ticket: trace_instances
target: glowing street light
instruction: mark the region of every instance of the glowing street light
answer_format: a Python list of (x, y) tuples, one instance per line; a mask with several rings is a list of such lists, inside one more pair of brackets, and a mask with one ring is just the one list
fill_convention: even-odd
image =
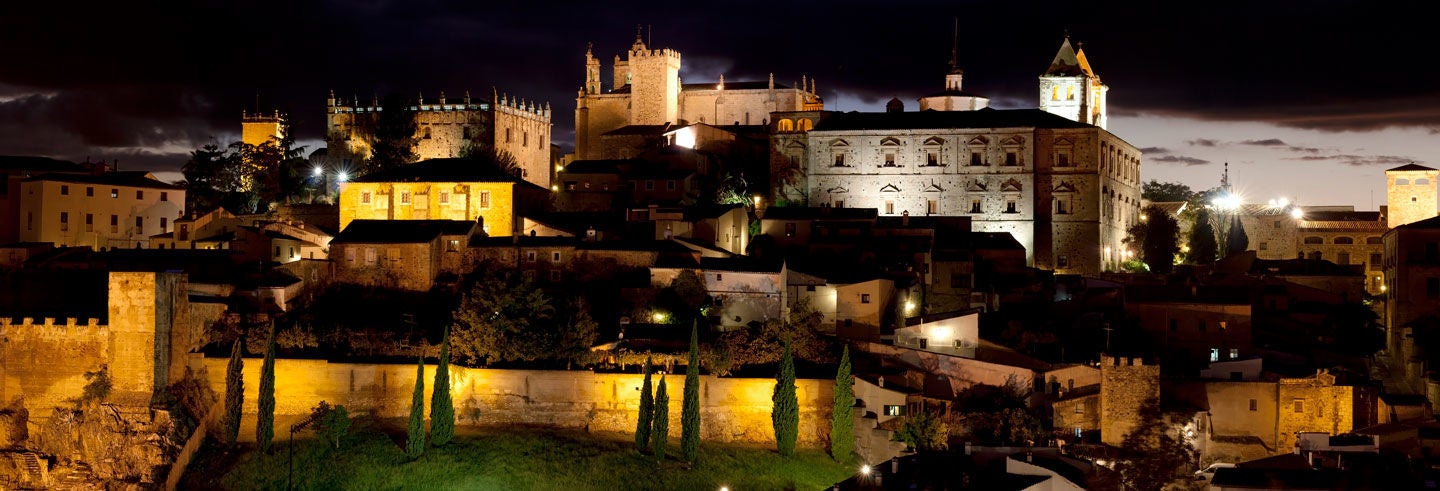
[(1298, 207), (1294, 207), (1296, 208), (1292, 208), (1290, 213), (1293, 218), (1298, 220), (1304, 218), (1304, 213), (1302, 209)]
[(871, 473), (871, 466), (867, 465), (862, 465), (860, 468), (860, 474), (864, 476), (869, 476)]
[(349, 178), (348, 172), (340, 171), (337, 175), (337, 182), (347, 182)]
[(313, 176), (315, 177), (319, 177), (323, 176), (324, 171), (322, 167), (318, 166), (315, 166), (313, 170)]

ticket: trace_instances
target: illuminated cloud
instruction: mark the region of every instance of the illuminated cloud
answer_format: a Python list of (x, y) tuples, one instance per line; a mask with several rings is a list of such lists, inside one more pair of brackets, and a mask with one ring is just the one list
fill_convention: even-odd
[(1164, 155), (1156, 157), (1146, 157), (1150, 162), (1172, 164), (1181, 164), (1187, 166), (1193, 166), (1206, 165), (1212, 163), (1211, 161), (1193, 157), (1177, 155)]

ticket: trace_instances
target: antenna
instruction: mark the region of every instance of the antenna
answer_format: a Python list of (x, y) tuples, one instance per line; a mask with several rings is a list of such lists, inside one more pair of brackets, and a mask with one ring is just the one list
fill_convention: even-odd
[(255, 96), (255, 112), (257, 115), (260, 114), (260, 93), (257, 89)]
[(646, 38), (646, 42), (647, 46), (653, 46), (653, 25), (647, 24)]
[(958, 16), (953, 17), (954, 26), (952, 32), (952, 52), (951, 54), (950, 65), (952, 69), (958, 66)]

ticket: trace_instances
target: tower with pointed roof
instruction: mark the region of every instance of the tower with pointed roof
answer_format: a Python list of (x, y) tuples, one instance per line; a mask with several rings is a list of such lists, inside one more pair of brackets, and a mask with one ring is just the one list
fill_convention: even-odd
[(924, 96), (919, 99), (920, 111), (932, 110), (943, 111), (977, 110), (988, 107), (989, 98), (966, 92), (962, 88), (964, 72), (958, 65), (958, 18), (952, 40), (952, 48), (948, 71), (945, 77), (945, 87), (943, 91)]
[(1406, 165), (1386, 170), (1387, 188), (1387, 206), (1386, 213), (1388, 226), (1392, 229), (1407, 224), (1416, 222), (1437, 216), (1437, 187), (1440, 183), (1440, 170), (1412, 163)]
[(1082, 49), (1076, 51), (1067, 35), (1060, 48), (1049, 67), (1039, 78), (1039, 109), (1073, 120), (1106, 128), (1107, 124), (1106, 109), (1106, 96), (1108, 88), (1093, 71)]

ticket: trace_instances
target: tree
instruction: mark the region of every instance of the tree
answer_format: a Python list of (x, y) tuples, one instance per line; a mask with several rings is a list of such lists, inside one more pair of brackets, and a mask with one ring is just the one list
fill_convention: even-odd
[(415, 116), (415, 111), (411, 109), (408, 99), (398, 94), (390, 94), (385, 97), (382, 103), (382, 110), (374, 124), (371, 142), (371, 153), (364, 166), (365, 173), (378, 172), (395, 168), (416, 161), (418, 157), (415, 152), (416, 138), (418, 127)]
[(1176, 182), (1161, 182), (1153, 179), (1142, 184), (1142, 198), (1154, 202), (1181, 202), (1188, 201), (1197, 194), (1188, 186), (1184, 184)]
[(1248, 237), (1237, 214), (1231, 213), (1228, 218), (1230, 231), (1227, 235), (1226, 257), (1227, 256), (1242, 252), (1248, 249)]
[(642, 384), (638, 411), (637, 426), (635, 434), (635, 441), (638, 449), (642, 451), (649, 450), (654, 408), (654, 401), (652, 393), (651, 375), (652, 371), (652, 360), (647, 356), (643, 370), (644, 376)]
[(326, 401), (321, 401), (312, 411), (310, 419), (313, 423), (311, 427), (314, 432), (336, 449), (340, 449), (340, 443), (348, 433), (351, 423), (347, 410), (344, 405), (339, 405), (332, 408)]
[(897, 440), (905, 442), (908, 447), (920, 452), (943, 450), (948, 448), (948, 426), (938, 418), (924, 411), (907, 417), (900, 428), (894, 435)]
[(681, 447), (683, 459), (687, 462), (696, 462), (700, 437), (700, 428), (701, 422), (699, 396), (699, 366), (698, 323), (693, 323), (689, 355), (683, 392), (682, 413), (682, 432)]
[(564, 310), (568, 314), (556, 327), (560, 330), (557, 334), (558, 340), (554, 345), (549, 356), (558, 359), (566, 360), (568, 364), (580, 361), (589, 356), (598, 336), (599, 325), (592, 317), (590, 303), (584, 296), (575, 296), (570, 299)]
[(528, 278), (510, 271), (501, 271), (483, 264), (477, 271), (485, 270), (461, 299), (454, 313), (456, 324), (453, 334), (452, 351), (463, 360), (485, 362), (546, 359), (555, 357), (558, 334), (557, 322), (553, 322), (555, 309), (550, 298)]
[(276, 354), (275, 331), (272, 323), (260, 376), (256, 437), (258, 445), (261, 451), (268, 454), (274, 435), (275, 387), (275, 358)]
[(790, 347), (788, 341), (784, 343), (784, 349), (781, 367), (772, 396), (772, 425), (774, 429), (778, 450), (780, 454), (787, 457), (793, 455), (798, 437), (799, 412), (796, 392), (795, 373)]
[(662, 374), (657, 386), (653, 419), (652, 446), (652, 453), (656, 458), (661, 460), (665, 459), (669, 423), (668, 406), (669, 400), (665, 378)]
[(949, 433), (983, 445), (1020, 446), (1031, 445), (1045, 433), (1043, 422), (1029, 411), (1028, 404), (1030, 390), (1011, 378), (1005, 386), (977, 384), (958, 392), (954, 406), (958, 408), (944, 419)]
[(740, 329), (722, 334), (716, 342), (717, 360), (713, 370), (721, 374), (727, 373), (735, 366), (773, 363), (779, 361), (787, 343), (797, 357), (811, 362), (828, 363), (833, 361), (833, 343), (818, 334), (818, 329), (823, 320), (823, 314), (813, 309), (807, 300), (802, 300), (792, 308), (789, 318), (769, 320), (757, 329)]
[(471, 140), (461, 149), (460, 158), (472, 161), (469, 165), (474, 166), (479, 173), (510, 176), (518, 178), (525, 178), (524, 172), (514, 155), (502, 149), (498, 149), (490, 142)]
[(830, 434), (830, 451), (833, 459), (839, 462), (845, 462), (849, 460), (854, 445), (853, 410), (855, 399), (853, 391), (853, 379), (851, 375), (851, 363), (847, 345), (843, 347), (841, 359), (837, 369), (833, 392), (832, 418)]
[(1115, 468), (1125, 489), (1142, 490), (1160, 489), (1175, 479), (1182, 469), (1194, 462), (1196, 454), (1192, 445), (1176, 432), (1171, 431), (1159, 408), (1157, 400), (1151, 399), (1141, 408), (1138, 426), (1125, 437), (1120, 447), (1130, 454), (1126, 458), (1118, 459)]
[(1174, 259), (1179, 250), (1179, 224), (1172, 216), (1156, 205), (1150, 205), (1142, 211), (1144, 219), (1130, 228), (1125, 243), (1138, 248), (1142, 259), (1152, 272), (1168, 275), (1173, 269)]
[(415, 460), (423, 454), (425, 446), (424, 402), (423, 357), (417, 361), (417, 373), (412, 400), (405, 451), (407, 457), (411, 460)]
[(241, 355), (241, 340), (237, 339), (232, 345), (232, 351), (230, 360), (227, 366), (225, 401), (225, 413), (222, 421), (223, 435), (226, 441), (233, 444), (238, 440), (243, 399), (243, 359)]
[(1191, 263), (1204, 265), (1213, 263), (1217, 257), (1217, 245), (1215, 231), (1211, 223), (1210, 211), (1203, 207), (1196, 211), (1194, 224), (1189, 235), (1189, 249), (1188, 258)]
[(441, 346), (440, 358), (434, 378), (431, 407), (431, 443), (435, 446), (442, 446), (449, 442), (454, 434), (455, 419), (453, 403), (453, 397), (450, 390), (449, 373), (449, 329), (446, 328)]

